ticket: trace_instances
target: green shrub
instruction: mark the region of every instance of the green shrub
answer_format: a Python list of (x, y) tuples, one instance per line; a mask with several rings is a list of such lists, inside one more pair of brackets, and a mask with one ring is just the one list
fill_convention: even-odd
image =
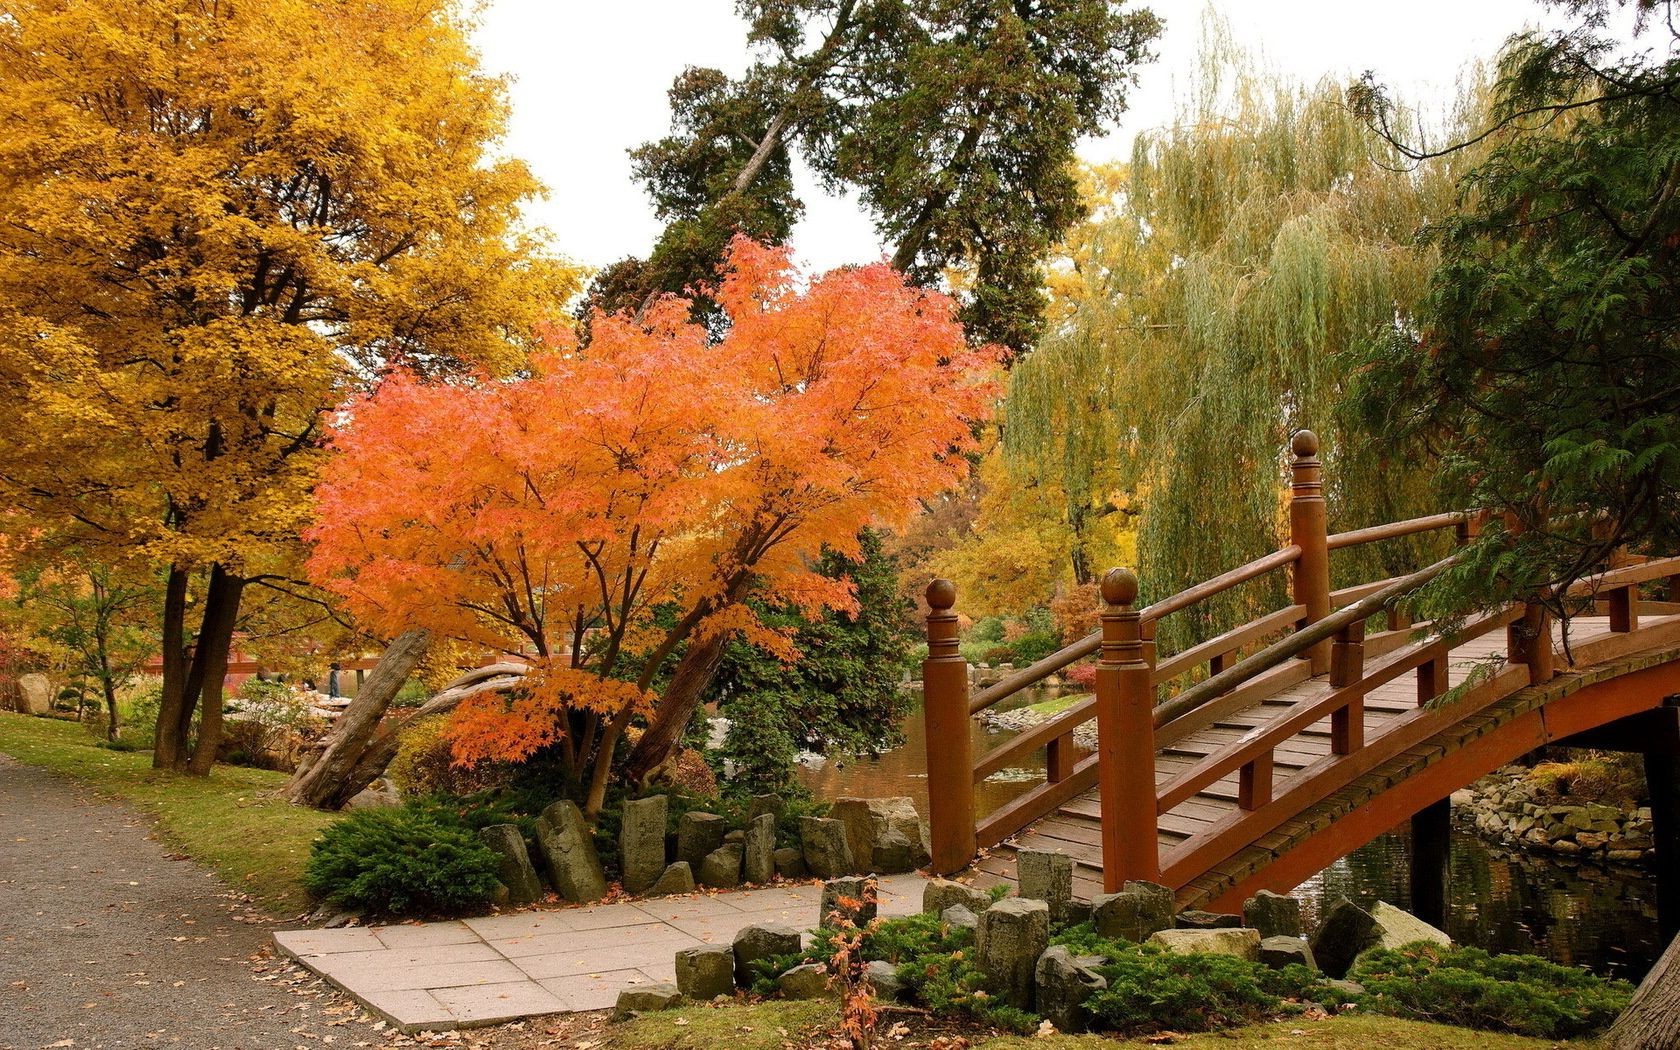
[(480, 908), (490, 901), (498, 885), (498, 861), (495, 853), (480, 843), (474, 831), (464, 824), (447, 820), (439, 810), (403, 808), (359, 810), (329, 826), (315, 842), (302, 879), (310, 894), (337, 906), (383, 914), (452, 914)]
[(1629, 1002), (1634, 988), (1625, 981), (1603, 979), (1583, 970), (1562, 966), (1531, 955), (1493, 955), (1476, 948), (1446, 948), (1420, 941), (1399, 949), (1370, 951), (1360, 956), (1348, 977), (1367, 989), (1358, 1005), (1373, 1012), (1464, 1027), (1554, 1039), (1586, 1036), (1606, 1027)]
[(1013, 659), (1017, 666), (1027, 666), (1059, 650), (1062, 646), (1061, 635), (1050, 632), (1035, 631), (1022, 636), (1013, 643)]

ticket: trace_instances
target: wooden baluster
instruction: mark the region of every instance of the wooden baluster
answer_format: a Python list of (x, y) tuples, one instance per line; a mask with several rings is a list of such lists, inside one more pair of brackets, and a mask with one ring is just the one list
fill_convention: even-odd
[[(1317, 456), (1320, 441), (1312, 431), (1302, 430), (1295, 434), (1293, 440), (1292, 488), (1289, 511), (1291, 542), (1302, 551), (1291, 572), (1294, 602), (1305, 607), (1303, 626), (1309, 626), (1331, 613), (1329, 554), (1327, 543), (1327, 512), (1322, 490), (1322, 465)], [(1310, 660), (1313, 674), (1323, 674), (1330, 670), (1330, 643), (1327, 639), (1308, 650), (1302, 657)]]
[(1666, 588), (1666, 601), (1673, 603), (1680, 603), (1680, 575), (1667, 577)]
[(1102, 639), (1096, 682), (1103, 877), (1106, 892), (1117, 892), (1126, 880), (1159, 881), (1159, 852), (1157, 840), (1152, 671), (1144, 659), (1141, 627), (1135, 605), (1139, 583), (1132, 572), (1117, 568), (1106, 574), (1100, 587), (1106, 606), (1101, 615)]
[(968, 668), (958, 649), (958, 620), (953, 611), (957, 590), (949, 580), (934, 580), (925, 593), (931, 610), (927, 618), (928, 656), (923, 665), (924, 712), (929, 799), (931, 865), (937, 873), (946, 874), (966, 868), (977, 852), (976, 826), (973, 781), (974, 761), (970, 728)]
[[(1363, 646), (1365, 633), (1365, 621), (1356, 621), (1335, 634), (1332, 648), (1330, 683), (1332, 688), (1355, 686), (1363, 678), (1364, 664)], [(1339, 755), (1351, 754), (1363, 746), (1363, 695), (1354, 698), (1331, 714), (1332, 753)]]
[(1554, 675), (1554, 656), (1551, 633), (1551, 619), (1549, 611), (1538, 603), (1530, 602), (1525, 604), (1523, 618), (1507, 625), (1507, 661), (1513, 664), (1524, 664), (1528, 666), (1530, 684), (1537, 685), (1549, 682)]
[(1244, 811), (1253, 811), (1271, 802), (1273, 797), (1274, 752), (1269, 750), (1242, 766), (1239, 771), (1239, 808)]
[(1424, 706), (1447, 691), (1450, 687), (1448, 660), (1445, 655), (1441, 655), (1428, 662), (1420, 665), (1417, 670), (1417, 698), (1418, 706)]
[(1075, 745), (1072, 731), (1052, 740), (1046, 746), (1046, 780), (1050, 783), (1059, 783), (1072, 775), (1075, 762)]
[(1388, 609), (1386, 613), (1386, 630), (1395, 631), (1408, 629), (1413, 626), (1413, 621), (1409, 613), (1397, 607)]
[(1219, 654), (1210, 658), (1208, 663), (1209, 671), (1209, 677), (1219, 674), (1229, 666), (1229, 654)]
[(1608, 599), (1608, 612), (1610, 628), (1613, 632), (1625, 633), (1638, 629), (1638, 596), (1637, 585), (1628, 585), (1609, 592)]

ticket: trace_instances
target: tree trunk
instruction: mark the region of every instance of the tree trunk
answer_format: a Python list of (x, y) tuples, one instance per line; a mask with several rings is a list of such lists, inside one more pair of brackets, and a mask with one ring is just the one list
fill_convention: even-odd
[(221, 738), (223, 695), (229, 655), (245, 581), (218, 564), (212, 567), (206, 595), (204, 618), (195, 648), (192, 677), (189, 681), (189, 694), (200, 697), (199, 732), (187, 768), (192, 775), (207, 776), (214, 764)]
[(107, 711), (107, 740), (114, 741), (118, 739), (119, 732), (117, 700), (113, 681), (108, 675), (102, 679), (102, 689)]
[[(185, 762), (185, 736), (178, 731), (186, 698), (187, 659), (184, 622), (189, 571), (181, 565), (171, 565), (167, 574), (162, 626), (162, 652), (163, 678), (160, 705), (155, 728), (153, 767), (159, 769), (179, 769)], [(190, 722), (190, 708), (186, 717)]]
[(359, 779), (380, 724), (390, 705), (428, 650), (430, 635), (424, 630), (411, 630), (393, 640), (321, 744), (307, 751), (286, 789), (286, 797), (295, 804), (335, 810), (384, 771), (383, 762), (371, 777)]
[(1676, 937), (1638, 988), (1631, 1002), (1604, 1037), (1602, 1045), (1607, 1050), (1666, 1050), (1680, 1045), (1680, 937)]
[(626, 762), (626, 773), (632, 782), (641, 782), (676, 751), (689, 722), (720, 667), (725, 647), (724, 633), (714, 633), (703, 641), (693, 642), (673, 673), (671, 681), (661, 697), (654, 716)]

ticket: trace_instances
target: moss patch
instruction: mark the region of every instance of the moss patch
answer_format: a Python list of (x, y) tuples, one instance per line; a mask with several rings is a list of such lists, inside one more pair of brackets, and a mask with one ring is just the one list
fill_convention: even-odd
[(230, 886), (248, 894), (274, 915), (293, 914), (309, 906), (300, 878), (314, 837), (337, 816), (285, 803), (277, 794), (289, 777), (273, 771), (218, 765), (207, 778), (199, 778), (152, 770), (150, 752), (120, 752), (97, 746), (85, 728), (74, 723), (0, 712), (0, 750), (25, 763), (65, 775), (143, 810), (155, 820), (160, 839), (189, 857), (215, 870)]

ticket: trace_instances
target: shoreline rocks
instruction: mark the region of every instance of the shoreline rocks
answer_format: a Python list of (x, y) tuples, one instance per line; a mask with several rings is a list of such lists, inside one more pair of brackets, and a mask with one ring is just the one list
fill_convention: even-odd
[(1655, 858), (1652, 815), (1648, 805), (1627, 810), (1595, 801), (1565, 802), (1552, 798), (1519, 767), (1506, 767), (1453, 794), (1453, 820), (1483, 836), (1516, 849), (1623, 864), (1653, 863)]

